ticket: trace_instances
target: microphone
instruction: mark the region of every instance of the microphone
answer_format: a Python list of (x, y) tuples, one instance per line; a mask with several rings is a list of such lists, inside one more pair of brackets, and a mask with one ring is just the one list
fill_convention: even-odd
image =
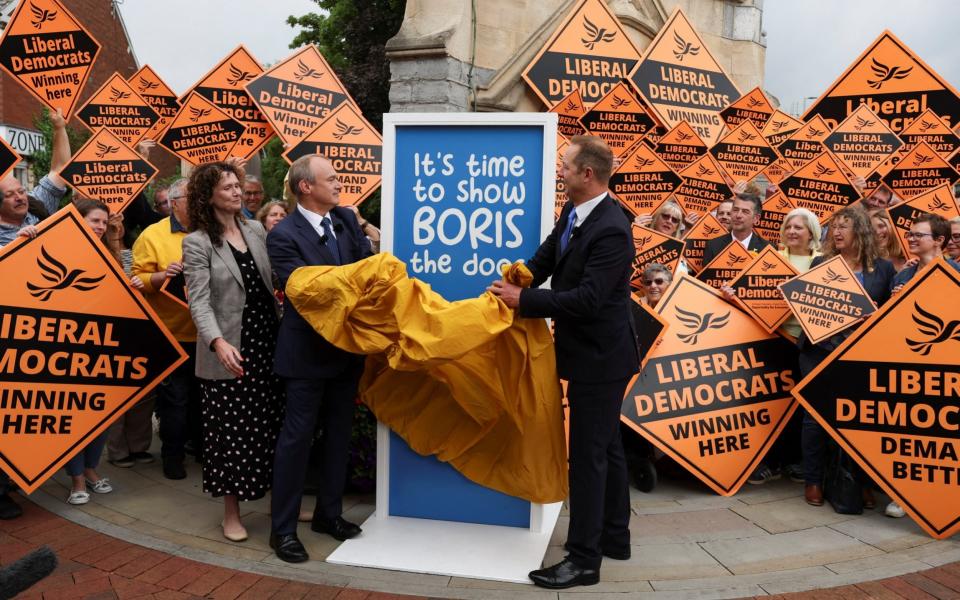
[(49, 547), (44, 546), (7, 565), (0, 569), (0, 598), (11, 598), (26, 590), (47, 576), (56, 568), (58, 563), (56, 555)]
[(339, 222), (338, 222), (333, 225), (333, 231), (337, 234), (341, 233), (343, 230), (343, 224)]
[(322, 245), (326, 245), (328, 238), (328, 236), (326, 234), (322, 234), (319, 238), (319, 240)]

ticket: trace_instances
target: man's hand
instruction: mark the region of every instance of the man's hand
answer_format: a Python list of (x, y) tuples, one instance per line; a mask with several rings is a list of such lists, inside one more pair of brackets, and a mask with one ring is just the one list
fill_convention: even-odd
[(37, 227), (33, 225), (28, 225), (23, 227), (17, 232), (17, 236), (32, 239), (36, 237), (38, 233)]
[(50, 117), (51, 123), (54, 129), (63, 130), (66, 126), (66, 120), (62, 112), (62, 109), (58, 108), (56, 110), (50, 112)]
[(517, 308), (519, 305), (521, 287), (509, 283), (503, 280), (493, 281), (491, 286), (487, 288), (487, 291), (492, 293), (497, 296), (510, 308)]
[(149, 138), (144, 138), (136, 145), (136, 150), (144, 159), (148, 159), (152, 149), (156, 146), (156, 142)]
[(165, 277), (170, 278), (176, 277), (178, 275), (183, 271), (183, 266), (181, 262), (174, 262), (170, 263), (165, 271)]

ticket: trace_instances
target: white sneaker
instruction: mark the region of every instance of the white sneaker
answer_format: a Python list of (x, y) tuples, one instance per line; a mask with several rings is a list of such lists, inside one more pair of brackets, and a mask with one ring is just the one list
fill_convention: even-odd
[(86, 486), (95, 493), (100, 494), (104, 494), (112, 492), (113, 490), (108, 478), (102, 478), (96, 481), (86, 480)]
[(885, 510), (885, 515), (889, 517), (896, 518), (901, 518), (905, 516), (905, 511), (900, 505), (895, 502), (891, 501), (887, 506)]
[(90, 499), (90, 495), (85, 491), (72, 491), (69, 495), (67, 500), (68, 504), (75, 505), (82, 505), (88, 503)]

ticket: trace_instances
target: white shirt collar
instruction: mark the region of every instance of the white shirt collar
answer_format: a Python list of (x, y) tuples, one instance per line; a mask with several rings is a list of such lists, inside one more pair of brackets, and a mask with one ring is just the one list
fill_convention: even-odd
[[(319, 235), (321, 236), (325, 235), (322, 225), (323, 218), (329, 217), (329, 213), (322, 215), (304, 208), (303, 205), (298, 203), (297, 208)], [(332, 237), (336, 238), (335, 232)]]
[(752, 233), (742, 240), (738, 240), (731, 232), (731, 236), (733, 240), (739, 242), (744, 248), (749, 250), (749, 245), (752, 239), (753, 233), (754, 232), (750, 232)]
[(591, 213), (607, 195), (606, 190), (602, 194), (575, 207), (574, 210), (577, 215), (575, 225), (577, 227), (583, 223)]

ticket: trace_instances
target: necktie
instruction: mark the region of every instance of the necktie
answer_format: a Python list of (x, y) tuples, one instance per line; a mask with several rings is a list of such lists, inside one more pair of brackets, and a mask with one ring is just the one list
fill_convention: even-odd
[(337, 241), (333, 233), (332, 222), (328, 215), (322, 219), (322, 227), (324, 232), (325, 244), (333, 256), (337, 265), (341, 265), (341, 258)]
[(562, 233), (560, 241), (560, 246), (561, 254), (565, 251), (570, 239), (576, 220), (577, 215), (575, 210), (571, 210), (566, 227)]

